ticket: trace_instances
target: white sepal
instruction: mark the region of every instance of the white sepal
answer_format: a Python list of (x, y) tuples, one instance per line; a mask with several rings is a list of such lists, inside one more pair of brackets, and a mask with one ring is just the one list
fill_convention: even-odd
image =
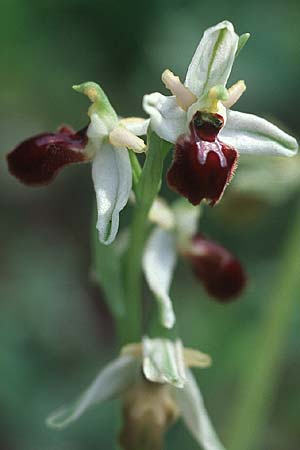
[(152, 232), (146, 244), (143, 257), (143, 269), (148, 285), (155, 296), (159, 304), (161, 323), (167, 328), (172, 328), (175, 322), (175, 315), (173, 309), (172, 302), (169, 296), (169, 292), (176, 261), (176, 243), (174, 234), (171, 232), (157, 227)]
[(204, 404), (200, 390), (190, 370), (186, 369), (186, 377), (187, 379), (183, 389), (173, 389), (173, 390), (177, 404), (181, 412), (182, 417), (187, 427), (197, 442), (203, 450), (225, 450), (224, 446), (221, 443), (214, 430)]
[(119, 395), (134, 383), (138, 372), (139, 363), (138, 363), (137, 359), (129, 355), (124, 355), (119, 357), (102, 369), (97, 377), (92, 383), (81, 395), (77, 400), (70, 404), (62, 407), (49, 416), (46, 422), (49, 427), (58, 428), (64, 428), (76, 420), (87, 410), (94, 405), (105, 401)]
[(234, 31), (233, 25), (227, 21), (223, 21), (205, 31), (201, 40), (196, 50), (188, 69), (186, 77), (185, 84), (197, 97), (206, 93), (214, 86), (219, 85), (225, 86), (231, 71), (238, 45), (238, 36)]
[(167, 383), (181, 389), (185, 383), (185, 372), (183, 350), (182, 342), (179, 340), (173, 342), (167, 339), (155, 338), (157, 339), (150, 339), (146, 336), (143, 340), (143, 371), (145, 376), (149, 381), (157, 383)]
[(266, 120), (255, 115), (228, 110), (227, 115), (227, 121), (225, 126), (219, 135), (221, 140), (227, 144), (232, 146), (241, 153), (248, 153), (281, 156), (292, 156), (298, 151), (298, 144), (296, 139), (286, 133), (276, 126)]
[(143, 101), (143, 108), (149, 115), (151, 119), (151, 126), (157, 135), (168, 142), (175, 143), (179, 135), (187, 131), (187, 119), (186, 112), (178, 106), (175, 96), (165, 96), (157, 92), (144, 96)]
[(97, 226), (100, 241), (106, 244), (110, 244), (115, 239), (119, 225), (119, 213), (126, 205), (129, 197), (132, 185), (132, 174), (130, 162), (127, 149), (114, 147), (109, 144), (103, 144), (97, 151), (92, 164), (92, 176), (96, 195), (98, 215)]

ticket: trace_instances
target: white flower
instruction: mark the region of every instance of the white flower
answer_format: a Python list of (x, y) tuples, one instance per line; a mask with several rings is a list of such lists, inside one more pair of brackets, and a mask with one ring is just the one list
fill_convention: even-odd
[[(181, 149), (180, 157), (187, 153), (189, 143), (177, 137), (183, 134), (191, 136), (194, 131), (197, 135), (197, 123), (192, 131), (192, 122), (197, 115), (206, 123), (213, 123), (213, 116), (221, 117), (222, 121), (218, 125), (215, 133), (208, 144), (205, 136), (196, 136), (198, 163), (198, 169), (194, 168), (196, 177), (196, 170), (199, 176), (204, 178), (204, 166), (209, 158), (208, 153), (214, 153), (218, 155), (220, 168), (229, 167), (224, 173), (222, 188), (210, 195), (211, 186), (204, 186), (200, 184), (199, 189), (203, 191), (201, 199), (194, 196), (185, 185), (186, 181), (178, 180), (178, 170), (173, 177), (168, 179), (170, 186), (189, 199), (193, 204), (197, 204), (203, 198), (209, 198), (212, 204), (219, 200), (232, 175), (236, 161), (229, 163), (228, 158), (224, 152), (224, 147), (229, 147), (240, 153), (268, 154), (282, 156), (293, 156), (297, 151), (298, 145), (295, 139), (266, 120), (254, 115), (229, 110), (246, 89), (244, 81), (239, 81), (227, 90), (226, 86), (236, 55), (244, 44), (249, 36), (243, 35), (239, 38), (230, 22), (224, 21), (206, 30), (199, 44), (188, 68), (184, 84), (171, 71), (167, 70), (162, 75), (163, 82), (173, 95), (165, 96), (157, 92), (144, 96), (143, 105), (146, 112), (150, 115), (152, 128), (160, 137), (176, 145), (175, 153)], [(185, 166), (185, 177), (189, 177)], [(200, 174), (201, 165), (203, 170)]]
[[(184, 348), (180, 339), (174, 342), (167, 339), (151, 339), (144, 337), (142, 344), (130, 344), (123, 348), (121, 355), (101, 370), (98, 376), (86, 390), (72, 403), (61, 408), (50, 416), (47, 420), (48, 426), (61, 429), (66, 427), (78, 419), (82, 414), (95, 405), (116, 397), (122, 397), (125, 416), (124, 427), (122, 433), (124, 439), (135, 440), (140, 438), (139, 430), (145, 438), (144, 432), (149, 428), (148, 439), (162, 438), (165, 432), (179, 414), (198, 444), (205, 450), (225, 450), (213, 428), (204, 404), (201, 392), (189, 367), (204, 368), (211, 366), (211, 358), (207, 355), (194, 349)], [(158, 432), (162, 435), (154, 437), (150, 430)]]
[(87, 131), (88, 142), (86, 152), (92, 156), (92, 177), (96, 194), (98, 215), (97, 226), (100, 241), (108, 245), (115, 239), (119, 225), (119, 213), (126, 206), (132, 187), (132, 173), (130, 161), (127, 149), (142, 153), (146, 147), (144, 141), (137, 136), (146, 134), (149, 120), (137, 118), (119, 119), (101, 88), (93, 82), (87, 82), (73, 88), (79, 92), (86, 94), (92, 102), (88, 112), (91, 121)]

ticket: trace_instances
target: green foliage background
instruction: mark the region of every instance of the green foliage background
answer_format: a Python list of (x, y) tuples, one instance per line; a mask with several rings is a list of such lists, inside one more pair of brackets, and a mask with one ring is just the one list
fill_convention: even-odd
[[(31, 189), (22, 186), (6, 172), (5, 153), (26, 137), (44, 130), (53, 130), (61, 123), (70, 123), (76, 128), (86, 124), (87, 100), (71, 91), (71, 85), (91, 79), (100, 83), (121, 115), (142, 115), (141, 100), (144, 93), (163, 90), (159, 75), (167, 67), (182, 76), (205, 28), (226, 18), (234, 23), (238, 33), (251, 32), (252, 36), (235, 65), (231, 80), (245, 79), (248, 89), (238, 105), (238, 109), (272, 117), (285, 124), (296, 135), (300, 135), (299, 111), (300, 45), (300, 8), (298, 0), (274, 1), (253, 0), (249, 2), (228, 1), (201, 2), (197, 0), (112, 1), (59, 0), (3, 0), (1, 4), (0, 27), (0, 123), (1, 135), (0, 196), (1, 207), (0, 318), (0, 450), (91, 450), (114, 447), (113, 433), (118, 429), (117, 404), (108, 404), (84, 416), (77, 424), (62, 432), (47, 430), (43, 419), (54, 409), (72, 398), (91, 381), (103, 363), (109, 360), (116, 351), (113, 324), (99, 291), (89, 280), (89, 234), (93, 195), (89, 165), (68, 168), (47, 188)], [(219, 207), (205, 210), (202, 226), (204, 232), (231, 249), (245, 263), (249, 276), (248, 289), (242, 299), (225, 307), (208, 299), (185, 265), (179, 267), (173, 287), (173, 293), (182, 336), (186, 345), (198, 348), (213, 355), (214, 367), (201, 373), (198, 378), (217, 429), (226, 437), (232, 424), (231, 415), (240, 397), (239, 382), (255, 356), (254, 343), (260, 321), (272, 299), (269, 294), (287, 235), (288, 226), (300, 193), (299, 189), (287, 190), (284, 170), (281, 177), (271, 181), (261, 180), (262, 189), (270, 188), (272, 202), (236, 194), (233, 182)], [(282, 358), (280, 381), (271, 400), (272, 411), (257, 450), (297, 450), (300, 439), (299, 416), (300, 412), (299, 305), (298, 310), (292, 311), (288, 338)], [(167, 449), (198, 448), (178, 423), (167, 438)], [(279, 199), (276, 194), (279, 182), (287, 195)], [(253, 172), (261, 159), (253, 157), (250, 162)], [(121, 218), (124, 225), (128, 220), (126, 212)]]

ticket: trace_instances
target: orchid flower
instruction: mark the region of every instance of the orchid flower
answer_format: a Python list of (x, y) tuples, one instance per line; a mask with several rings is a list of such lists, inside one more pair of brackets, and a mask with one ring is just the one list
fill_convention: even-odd
[(188, 68), (184, 84), (169, 70), (165, 70), (162, 75), (162, 80), (173, 96), (166, 96), (157, 92), (144, 96), (143, 107), (150, 116), (152, 129), (163, 139), (175, 145), (174, 159), (167, 175), (168, 184), (171, 188), (185, 197), (195, 206), (205, 199), (213, 205), (219, 201), (232, 177), (237, 164), (239, 153), (268, 154), (282, 156), (293, 156), (297, 151), (298, 145), (295, 139), (264, 119), (251, 114), (234, 111), (230, 109), (237, 101), (246, 89), (244, 81), (239, 81), (226, 90), (226, 84), (230, 74), (235, 58), (250, 36), (246, 34), (239, 37), (235, 32), (232, 24), (226, 20), (205, 31)]
[(150, 120), (138, 118), (119, 119), (116, 113), (102, 89), (96, 83), (88, 82), (74, 87), (75, 90), (88, 96), (92, 103), (88, 112), (90, 119), (90, 125), (77, 133), (72, 129), (63, 125), (56, 133), (43, 133), (28, 139), (17, 146), (7, 157), (10, 172), (25, 184), (34, 185), (41, 185), (50, 183), (60, 170), (67, 165), (82, 162), (92, 162), (92, 176), (96, 195), (98, 215), (97, 226), (100, 241), (108, 245), (114, 240), (118, 230), (119, 222), (119, 213), (126, 205), (131, 191), (132, 183), (132, 172), (128, 149), (138, 153), (144, 151), (146, 147), (144, 141), (137, 136), (145, 134)]
[(143, 257), (143, 270), (148, 286), (158, 304), (160, 321), (163, 326), (170, 329), (174, 326), (176, 318), (170, 293), (170, 289), (179, 255), (189, 263), (196, 278), (203, 286), (209, 296), (221, 303), (225, 303), (235, 300), (242, 292), (246, 286), (247, 278), (242, 264), (231, 252), (221, 245), (206, 237), (198, 231), (198, 224), (201, 213), (201, 207), (195, 207), (183, 198), (178, 199), (170, 206), (158, 197), (153, 205), (148, 218), (156, 225), (151, 232), (146, 242)]
[(94, 382), (83, 392), (77, 400), (53, 413), (47, 420), (48, 426), (63, 429), (75, 421), (85, 412), (93, 406), (98, 405), (112, 398), (120, 397), (123, 404), (124, 425), (120, 435), (120, 440), (124, 449), (129, 450), (140, 447), (143, 442), (143, 448), (154, 450), (162, 450), (164, 434), (180, 415), (188, 429), (203, 450), (224, 450), (213, 428), (206, 410), (200, 390), (189, 367), (204, 368), (211, 366), (211, 360), (210, 356), (197, 350), (184, 348), (180, 340), (173, 341), (166, 339), (158, 338), (152, 339), (145, 337), (141, 343), (127, 345), (121, 350), (121, 355), (101, 370)]

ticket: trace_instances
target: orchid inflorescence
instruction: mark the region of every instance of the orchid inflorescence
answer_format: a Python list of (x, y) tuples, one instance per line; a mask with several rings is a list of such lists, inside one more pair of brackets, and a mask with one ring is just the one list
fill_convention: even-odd
[[(159, 313), (159, 326), (165, 328), (163, 337), (150, 338), (145, 336), (140, 343), (125, 342), (119, 357), (103, 369), (91, 385), (76, 401), (52, 414), (47, 421), (49, 426), (62, 428), (74, 421), (91, 406), (117, 396), (122, 397), (124, 422), (119, 441), (125, 450), (158, 450), (162, 448), (164, 433), (180, 414), (196, 440), (205, 450), (221, 450), (223, 447), (212, 427), (190, 367), (208, 367), (211, 363), (210, 357), (198, 351), (184, 348), (179, 337), (172, 339), (176, 318), (169, 292), (178, 255), (185, 260), (210, 297), (224, 303), (236, 298), (246, 286), (246, 275), (241, 263), (226, 249), (197, 229), (204, 201), (213, 207), (220, 201), (237, 168), (239, 154), (267, 154), (276, 156), (293, 156), (299, 147), (295, 139), (264, 119), (231, 109), (246, 89), (245, 82), (240, 80), (227, 89), (226, 85), (235, 59), (249, 38), (248, 33), (238, 36), (230, 22), (224, 21), (205, 31), (188, 68), (184, 84), (169, 69), (163, 72), (162, 81), (172, 95), (166, 96), (157, 92), (144, 96), (143, 107), (149, 118), (122, 118), (116, 113), (102, 89), (96, 83), (88, 82), (74, 86), (75, 90), (86, 95), (92, 103), (88, 111), (89, 124), (77, 132), (68, 126), (61, 126), (56, 133), (43, 133), (26, 140), (9, 153), (7, 159), (10, 172), (22, 182), (32, 186), (50, 183), (60, 170), (69, 164), (91, 162), (97, 206), (98, 254), (101, 267), (105, 267), (106, 258), (111, 258), (110, 268), (117, 271), (117, 259), (125, 256), (136, 261), (138, 270), (142, 268), (149, 287), (157, 301)], [(132, 293), (118, 293), (120, 304), (116, 308), (116, 292), (111, 285), (111, 269), (99, 271), (113, 316), (120, 316), (124, 323), (130, 319), (130, 310), (126, 302)], [(169, 188), (182, 196), (170, 205), (157, 195), (160, 187), (163, 162), (170, 148), (174, 148), (173, 160), (166, 175)], [(119, 214), (130, 200), (137, 211), (129, 240), (121, 234), (117, 237), (119, 225)], [(141, 168), (142, 157), (136, 157), (140, 153), (147, 155)], [(135, 277), (129, 264), (129, 280)], [(146, 239), (147, 224), (151, 224), (152, 228)], [(142, 135), (148, 135), (147, 143), (142, 139)], [(139, 232), (146, 234), (140, 240)]]

